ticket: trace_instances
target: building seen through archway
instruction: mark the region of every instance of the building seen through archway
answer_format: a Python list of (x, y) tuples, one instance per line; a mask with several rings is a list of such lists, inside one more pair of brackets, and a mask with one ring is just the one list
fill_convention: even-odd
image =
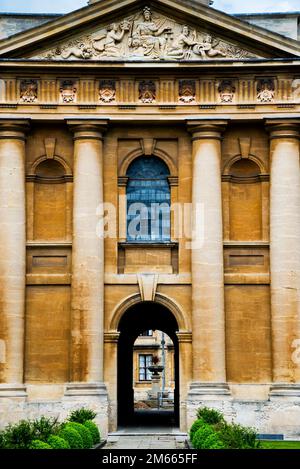
[[(179, 421), (179, 375), (178, 371), (179, 356), (178, 341), (176, 333), (178, 329), (177, 321), (170, 311), (165, 307), (152, 302), (143, 302), (128, 309), (121, 319), (119, 327), (120, 335), (118, 345), (118, 426), (143, 425), (179, 426)], [(164, 367), (159, 377), (155, 379), (148, 367), (157, 363), (154, 357), (157, 357), (159, 366)]]

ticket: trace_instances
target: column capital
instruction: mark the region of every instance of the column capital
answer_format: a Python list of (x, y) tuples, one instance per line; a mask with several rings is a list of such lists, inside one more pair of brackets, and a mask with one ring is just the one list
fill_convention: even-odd
[(89, 120), (83, 119), (67, 119), (67, 124), (74, 135), (74, 140), (85, 139), (91, 139), (102, 140), (103, 136), (107, 129), (108, 125), (108, 119), (93, 119)]
[(187, 127), (188, 131), (192, 134), (192, 139), (193, 141), (201, 139), (215, 139), (220, 140), (222, 139), (222, 135), (226, 128), (228, 121), (226, 120), (192, 120), (187, 122)]
[(270, 135), (270, 139), (281, 138), (291, 138), (300, 139), (300, 119), (292, 119), (267, 119), (265, 122), (266, 129)]
[(25, 140), (26, 133), (30, 130), (30, 119), (0, 119), (0, 139), (4, 139)]

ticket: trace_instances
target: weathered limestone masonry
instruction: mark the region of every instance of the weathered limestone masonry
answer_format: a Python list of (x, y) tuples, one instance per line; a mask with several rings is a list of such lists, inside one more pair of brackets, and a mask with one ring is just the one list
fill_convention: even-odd
[[(300, 116), (300, 44), (294, 32), (286, 37), (213, 9), (209, 1), (187, 0), (99, 0), (67, 15), (55, 17), (13, 36), (7, 31), (0, 43), (0, 424), (43, 414), (63, 417), (74, 407), (89, 406), (96, 409), (103, 435), (117, 428), (126, 411), (132, 409), (131, 349), (128, 345), (138, 326), (142, 331), (161, 327), (172, 336), (174, 347), (175, 408), (181, 430), (186, 431), (202, 404), (222, 409), (229, 418), (257, 427), (260, 432), (300, 437)], [(173, 203), (166, 238), (134, 240), (127, 235), (128, 210), (124, 197), (133, 187), (132, 165), (137, 162), (149, 171), (148, 186), (156, 162), (164, 173), (164, 195)]]

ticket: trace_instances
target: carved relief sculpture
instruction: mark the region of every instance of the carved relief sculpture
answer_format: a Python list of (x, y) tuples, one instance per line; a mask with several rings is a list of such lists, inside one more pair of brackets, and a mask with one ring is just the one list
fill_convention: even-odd
[(179, 101), (180, 101), (186, 104), (191, 103), (195, 101), (195, 96), (196, 92), (195, 81), (191, 80), (180, 80), (179, 85)]
[(236, 89), (231, 80), (223, 80), (220, 84), (218, 88), (219, 95), (220, 97), (220, 101), (223, 103), (232, 103), (235, 95)]
[(71, 103), (75, 101), (76, 99), (77, 88), (75, 86), (73, 81), (72, 81), (67, 80), (62, 82), (60, 90), (61, 99), (63, 103)]
[(121, 59), (146, 60), (208, 60), (214, 58), (242, 58), (255, 57), (254, 55), (236, 46), (197, 29), (192, 30), (189, 26), (179, 24), (174, 20), (152, 11), (150, 7), (145, 7), (143, 10), (118, 22), (113, 23), (105, 27), (101, 27), (95, 32), (59, 44), (53, 49), (37, 57), (53, 60), (57, 59), (106, 60), (117, 58)]
[(156, 86), (154, 82), (152, 81), (143, 81), (139, 83), (139, 99), (142, 103), (147, 104), (154, 103), (156, 99)]
[(99, 100), (103, 103), (110, 103), (115, 101), (116, 97), (116, 85), (115, 81), (111, 80), (102, 80), (101, 82), (100, 80), (99, 96)]
[(20, 101), (24, 103), (33, 103), (37, 101), (38, 95), (38, 82), (35, 80), (22, 80), (20, 84)]
[(274, 81), (271, 79), (260, 79), (257, 85), (257, 100), (262, 103), (273, 102), (275, 95), (275, 90)]

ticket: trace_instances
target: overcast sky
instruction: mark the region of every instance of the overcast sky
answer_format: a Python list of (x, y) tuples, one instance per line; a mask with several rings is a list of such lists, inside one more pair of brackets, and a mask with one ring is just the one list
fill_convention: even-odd
[[(68, 12), (82, 7), (87, 5), (87, 0), (0, 0), (0, 12), (16, 12), (39, 13), (57, 13)], [(243, 2), (240, 0), (214, 0), (214, 8), (227, 12), (239, 13), (240, 12), (263, 12), (296, 11), (300, 11), (300, 0), (251, 0), (251, 2)]]

